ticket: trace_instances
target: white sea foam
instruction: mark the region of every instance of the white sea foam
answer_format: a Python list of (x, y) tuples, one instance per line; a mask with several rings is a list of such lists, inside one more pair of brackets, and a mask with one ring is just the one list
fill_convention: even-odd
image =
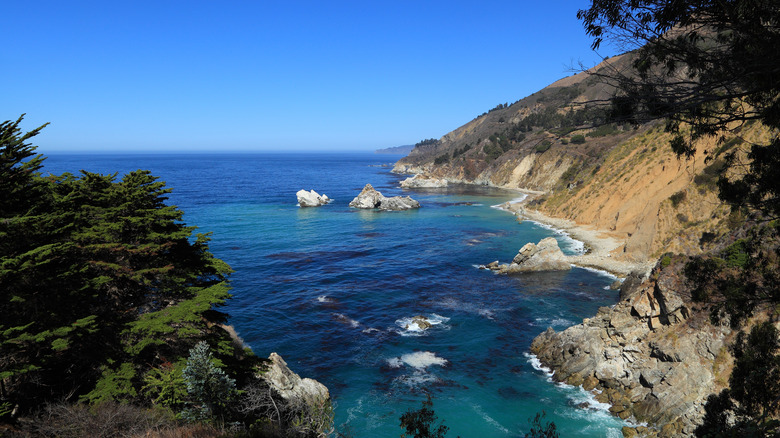
[(424, 335), (426, 330), (419, 325), (415, 319), (419, 319), (418, 316), (423, 316), (423, 319), (433, 327), (441, 325), (445, 329), (450, 328), (445, 323), (451, 319), (434, 313), (427, 316), (421, 315), (410, 317), (401, 318), (395, 321), (396, 325), (401, 329), (395, 331), (403, 336), (420, 336)]
[(400, 376), (393, 380), (413, 387), (414, 387), (423, 385), (427, 383), (435, 382), (439, 381), (439, 378), (431, 374), (425, 372), (419, 371), (415, 371), (413, 374)]
[(522, 194), (522, 195), (516, 198), (510, 200), (501, 204), (493, 205), (490, 207), (497, 209), (505, 211), (510, 211), (505, 207), (507, 203), (512, 204), (521, 202), (525, 200), (528, 196), (527, 194)]
[(354, 328), (356, 328), (360, 326), (360, 322), (356, 320), (350, 318), (343, 314), (339, 313), (334, 313), (333, 315), (335, 316), (337, 320), (344, 323), (349, 325)]
[(546, 327), (550, 327), (567, 328), (574, 324), (573, 322), (564, 318), (552, 318), (554, 319), (546, 318), (536, 318), (535, 323), (531, 325)]
[(416, 352), (405, 354), (401, 356), (388, 359), (387, 360), (388, 365), (393, 368), (399, 368), (404, 365), (409, 366), (418, 370), (423, 370), (432, 365), (445, 366), (449, 362), (445, 359), (437, 356), (435, 353), (427, 351), (419, 351)]
[(478, 314), (489, 319), (493, 319), (495, 314), (493, 310), (484, 308), (473, 303), (469, 302), (470, 303), (463, 302), (453, 298), (445, 298), (445, 299), (437, 303), (439, 306), (468, 313)]
[(524, 354), (530, 364), (534, 369), (543, 373), (547, 376), (549, 381), (551, 381), (554, 374), (552, 370), (544, 366), (535, 354), (525, 353)]
[(562, 250), (567, 250), (575, 255), (580, 255), (585, 253), (585, 243), (574, 238), (567, 232), (564, 230), (558, 229), (551, 225), (529, 219), (525, 219), (529, 222), (531, 222), (542, 228), (550, 231), (557, 235)]
[(503, 426), (497, 421), (484, 412), (480, 406), (472, 403), (472, 409), (479, 415), (488, 423), (505, 434), (510, 434), (509, 430)]
[(577, 267), (597, 274), (602, 276), (607, 277), (613, 280), (617, 280), (621, 277), (619, 277), (609, 272), (603, 270), (590, 267), (576, 266)]
[[(597, 401), (595, 395), (598, 391), (587, 391), (580, 386), (575, 387), (562, 382), (556, 382), (555, 386), (564, 392), (565, 396), (571, 401), (573, 405), (586, 407), (583, 409), (567, 410), (564, 415), (588, 424), (584, 429), (590, 429), (597, 428), (602, 431), (602, 426), (599, 424), (592, 424), (595, 419), (599, 423), (628, 423), (634, 425), (639, 425), (629, 422), (625, 422), (614, 416), (609, 412), (610, 404)], [(535, 369), (545, 374), (549, 382), (553, 382), (554, 371), (542, 365), (538, 358), (534, 354), (524, 353), (527, 358), (530, 365)], [(614, 429), (610, 429), (608, 437), (613, 437), (612, 433)], [(616, 437), (622, 436), (619, 430), (616, 430)]]
[(317, 297), (317, 301), (321, 303), (328, 303), (332, 302), (332, 299), (331, 299), (325, 295), (321, 295)]

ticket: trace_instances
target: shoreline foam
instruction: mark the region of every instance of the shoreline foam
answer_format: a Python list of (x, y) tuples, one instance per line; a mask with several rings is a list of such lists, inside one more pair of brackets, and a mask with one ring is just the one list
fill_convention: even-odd
[(603, 271), (621, 277), (625, 277), (632, 272), (637, 270), (649, 272), (656, 263), (651, 260), (627, 260), (613, 257), (625, 244), (604, 231), (578, 224), (570, 220), (548, 216), (538, 211), (525, 208), (524, 204), (533, 198), (527, 196), (518, 201), (512, 200), (495, 207), (509, 212), (520, 218), (539, 224), (550, 229), (554, 232), (565, 236), (570, 239), (582, 242), (586, 250), (584, 254), (566, 256), (571, 264), (578, 267)]

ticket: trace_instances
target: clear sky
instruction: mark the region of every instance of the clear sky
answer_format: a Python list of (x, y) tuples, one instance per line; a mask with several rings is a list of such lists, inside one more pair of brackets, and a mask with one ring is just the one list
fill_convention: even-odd
[(3, 86), (0, 120), (14, 119), (26, 112), (24, 129), (52, 122), (34, 141), (43, 153), (70, 151), (140, 151), (371, 150), (440, 137), (500, 103), (516, 101), (567, 75), (579, 61), (590, 67), (599, 60), (575, 13), (590, 4), (587, 0), (507, 1), (427, 1), (423, 0), (301, 1), (45, 1), (4, 1), (0, 76)]

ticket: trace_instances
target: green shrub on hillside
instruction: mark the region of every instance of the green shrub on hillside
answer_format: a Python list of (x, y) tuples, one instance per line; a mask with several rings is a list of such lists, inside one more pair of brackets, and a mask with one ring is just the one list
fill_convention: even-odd
[(552, 142), (549, 140), (544, 140), (534, 148), (537, 153), (543, 153), (550, 149), (551, 145), (552, 147)]
[(584, 144), (586, 141), (586, 139), (584, 135), (573, 135), (570, 140), (572, 144)]
[(687, 196), (687, 192), (684, 190), (677, 192), (670, 196), (670, 200), (674, 208), (677, 208), (680, 203), (685, 200)]

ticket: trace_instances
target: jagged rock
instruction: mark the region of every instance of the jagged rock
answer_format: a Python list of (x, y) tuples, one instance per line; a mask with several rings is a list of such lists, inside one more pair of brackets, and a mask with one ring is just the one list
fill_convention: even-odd
[(316, 406), (321, 405), (323, 401), (328, 401), (330, 398), (328, 389), (321, 383), (315, 380), (308, 378), (302, 378), (297, 374), (290, 370), (283, 358), (276, 353), (271, 353), (269, 357), (270, 363), (265, 371), (259, 376), (268, 383), (270, 387), (278, 393), (283, 398), (297, 405), (312, 406)]
[(420, 203), (407, 196), (386, 197), (373, 188), (371, 184), (366, 184), (358, 196), (349, 203), (349, 207), (365, 209), (373, 209), (377, 208), (383, 210), (406, 210), (420, 207)]
[(603, 391), (596, 398), (616, 406), (611, 412), (622, 418), (634, 417), (636, 421), (652, 423), (657, 429), (656, 434), (664, 425), (674, 424), (674, 430), (681, 430), (687, 434), (701, 422), (707, 397), (718, 390), (713, 373), (713, 364), (718, 352), (722, 350), (730, 331), (727, 327), (705, 324), (706, 315), (691, 316), (685, 302), (678, 293), (682, 286), (675, 274), (657, 269), (643, 283), (629, 278), (620, 290), (624, 299), (612, 308), (602, 307), (595, 316), (559, 333), (549, 329), (533, 340), (531, 350), (543, 364), (554, 371), (554, 378), (561, 381), (578, 380), (582, 376), (582, 385), (586, 390), (597, 389)]
[[(418, 328), (423, 331), (431, 327), (432, 327), (432, 325), (428, 320), (427, 318), (421, 315), (416, 316), (412, 317), (412, 323), (417, 325)], [(410, 326), (405, 327), (408, 329), (409, 327)]]
[(527, 272), (550, 271), (562, 271), (571, 269), (571, 265), (566, 258), (558, 246), (557, 240), (551, 237), (540, 240), (539, 244), (528, 243), (522, 247), (509, 265), (502, 265), (499, 270), (500, 273), (509, 274)]
[(408, 196), (394, 196), (396, 197), (384, 198), (378, 207), (382, 210), (394, 210), (392, 211), (405, 210), (419, 208), (420, 206), (419, 202), (415, 200)]
[(448, 181), (444, 179), (435, 178), (421, 174), (417, 174), (400, 182), (400, 186), (404, 188), (440, 188), (448, 186)]
[(314, 190), (309, 191), (303, 190), (299, 190), (296, 194), (298, 201), (299, 207), (314, 207), (323, 205), (332, 201), (326, 194), (320, 195)]

